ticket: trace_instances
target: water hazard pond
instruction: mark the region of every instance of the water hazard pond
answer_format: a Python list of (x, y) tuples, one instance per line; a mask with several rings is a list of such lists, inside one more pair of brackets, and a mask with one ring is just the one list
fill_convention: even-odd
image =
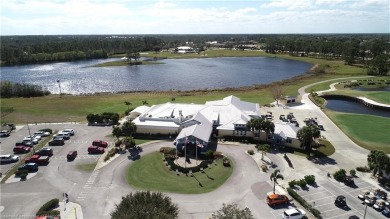
[(312, 64), (299, 61), (265, 57), (225, 57), (221, 58), (185, 59), (170, 59), (162, 60), (165, 64), (133, 66), (99, 67), (90, 67), (100, 63), (121, 60), (117, 58), (44, 64), (1, 67), (1, 80), (6, 80), (21, 83), (27, 83), (39, 85), (53, 93), (59, 93), (59, 85), (57, 82), (59, 79), (63, 93), (77, 94), (84, 93), (129, 91), (153, 91), (176, 90), (212, 89), (219, 88), (251, 86), (257, 84), (266, 84), (300, 75), (308, 71)]
[(390, 118), (390, 111), (376, 109), (374, 108), (370, 108), (361, 103), (348, 100), (335, 99), (331, 98), (327, 98), (326, 97), (327, 103), (325, 107), (328, 109), (335, 111), (348, 113), (363, 114), (378, 116), (386, 117)]

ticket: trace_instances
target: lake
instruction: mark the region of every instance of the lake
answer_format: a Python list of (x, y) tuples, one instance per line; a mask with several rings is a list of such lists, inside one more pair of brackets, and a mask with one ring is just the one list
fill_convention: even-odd
[[(234, 88), (259, 84), (266, 84), (300, 75), (308, 71), (312, 64), (298, 61), (264, 57), (225, 57), (221, 58), (183, 59), (167, 59), (158, 61), (166, 64), (130, 66), (100, 67), (90, 67), (100, 63), (121, 60), (117, 58), (68, 62), (13, 66), (9, 66), (1, 67), (1, 80), (7, 80), (13, 82), (34, 84), (39, 85), (53, 93), (60, 93), (59, 84), (63, 93), (75, 94), (104, 92), (137, 91), (149, 91), (184, 90)], [(60, 83), (56, 82), (60, 79)]]

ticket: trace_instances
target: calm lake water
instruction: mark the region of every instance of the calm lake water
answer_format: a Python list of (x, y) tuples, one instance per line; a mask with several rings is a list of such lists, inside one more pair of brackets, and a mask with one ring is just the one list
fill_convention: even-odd
[(327, 108), (334, 111), (350, 113), (372, 115), (386, 117), (390, 117), (390, 111), (376, 109), (367, 107), (361, 103), (347, 100), (334, 99), (330, 99), (326, 98), (327, 100), (326, 108)]
[(185, 90), (204, 89), (208, 89), (249, 86), (257, 84), (265, 84), (276, 81), (293, 77), (305, 73), (312, 65), (308, 63), (298, 61), (263, 57), (239, 57), (229, 58), (182, 59), (172, 59), (162, 60), (165, 64), (133, 66), (101, 67), (90, 67), (97, 64), (121, 59), (116, 58), (82, 61), (29, 65), (1, 67), (1, 80), (8, 80), (13, 82), (28, 83), (39, 85), (53, 93), (59, 93), (59, 85), (56, 80), (60, 80), (61, 89), (63, 93), (77, 94), (86, 93), (104, 92), (137, 91)]

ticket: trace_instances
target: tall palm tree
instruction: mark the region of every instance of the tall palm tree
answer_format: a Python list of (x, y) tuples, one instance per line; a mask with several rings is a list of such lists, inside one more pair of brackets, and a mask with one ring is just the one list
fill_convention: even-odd
[(270, 133), (274, 133), (275, 129), (275, 126), (273, 122), (268, 120), (263, 120), (261, 127), (261, 131), (262, 129), (265, 133), (266, 131), (266, 143), (268, 140), (268, 136)]
[(390, 164), (390, 158), (382, 151), (372, 150), (374, 151), (371, 151), (367, 158), (369, 168), (373, 171), (373, 175), (375, 176), (378, 173), (379, 176), (382, 176), (384, 170), (387, 174), (389, 172)]
[(260, 132), (262, 129), (262, 124), (264, 120), (261, 118), (251, 118), (247, 123), (246, 125), (247, 129), (251, 131), (254, 135), (255, 137), (255, 133), (258, 133), (259, 135), (259, 143), (260, 141)]
[(312, 149), (312, 143), (314, 138), (316, 138), (320, 137), (320, 130), (315, 126), (311, 125), (309, 126), (305, 126), (297, 132), (297, 137), (301, 142), (305, 149), (308, 155), (309, 157)]
[(124, 101), (125, 105), (127, 105), (128, 106), (128, 110), (129, 110), (129, 106), (132, 105), (132, 103), (127, 101)]
[(275, 193), (275, 187), (277, 183), (277, 179), (281, 179), (283, 180), (284, 178), (282, 174), (280, 174), (280, 170), (279, 169), (275, 169), (273, 173), (270, 176), (270, 180), (274, 182), (273, 191), (274, 195)]

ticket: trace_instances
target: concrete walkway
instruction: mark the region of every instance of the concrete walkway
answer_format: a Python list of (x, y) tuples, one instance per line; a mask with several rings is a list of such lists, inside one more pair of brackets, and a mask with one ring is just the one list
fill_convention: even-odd
[(59, 202), (59, 207), (55, 210), (59, 210), (60, 212), (61, 219), (84, 219), (83, 214), (81, 206), (79, 204), (71, 202), (66, 203), (63, 201), (61, 202)]

